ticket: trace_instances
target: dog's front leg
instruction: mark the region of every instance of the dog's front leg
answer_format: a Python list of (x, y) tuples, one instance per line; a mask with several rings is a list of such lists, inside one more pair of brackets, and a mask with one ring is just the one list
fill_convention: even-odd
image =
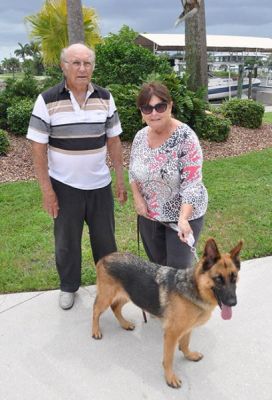
[(179, 388), (181, 385), (181, 381), (174, 373), (172, 368), (174, 352), (175, 350), (178, 338), (178, 335), (169, 328), (164, 332), (164, 354), (163, 363), (165, 378), (168, 385), (173, 388)]
[(194, 352), (190, 351), (189, 346), (191, 332), (189, 332), (182, 336), (179, 341), (179, 351), (180, 349), (183, 353), (186, 359), (190, 360), (191, 361), (198, 361), (202, 359), (203, 357), (203, 355), (202, 354), (198, 352)]

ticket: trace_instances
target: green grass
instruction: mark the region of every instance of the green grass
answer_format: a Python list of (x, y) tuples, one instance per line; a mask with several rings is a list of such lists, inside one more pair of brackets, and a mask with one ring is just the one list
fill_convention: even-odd
[[(8, 79), (8, 78), (12, 78), (15, 77), (17, 79), (23, 79), (25, 76), (26, 75), (22, 72), (15, 72), (14, 75), (11, 73), (0, 74), (0, 81), (4, 81)], [(42, 80), (46, 77), (42, 76), (35, 76), (35, 79), (40, 80)]]
[(22, 72), (16, 72), (13, 74), (14, 73), (10, 73), (0, 74), (0, 80), (5, 81), (6, 79), (16, 77), (14, 78), (22, 79), (24, 77), (24, 73)]
[(265, 113), (264, 114), (263, 121), (264, 123), (268, 123), (272, 124), (272, 112), (267, 112)]
[[(221, 250), (228, 251), (242, 238), (245, 242), (242, 256), (242, 260), (272, 255), (272, 244), (271, 240), (272, 224), (272, 181), (271, 177), (272, 165), (272, 148), (237, 157), (204, 162), (204, 178), (209, 194), (209, 206), (206, 218), (205, 227), (198, 246), (200, 253), (206, 239), (211, 236), (216, 239)], [(54, 261), (54, 247), (52, 229), (52, 221), (42, 209), (40, 193), (38, 185), (35, 181), (0, 184), (0, 191), (0, 293), (40, 290), (57, 288), (59, 284)], [(116, 223), (116, 234), (119, 250), (137, 253), (136, 217), (130, 192), (129, 199), (125, 206), (115, 205)], [(82, 285), (95, 283), (95, 272), (90, 250), (87, 227), (83, 235), (83, 254)], [(144, 252), (141, 245), (141, 256), (145, 257)]]

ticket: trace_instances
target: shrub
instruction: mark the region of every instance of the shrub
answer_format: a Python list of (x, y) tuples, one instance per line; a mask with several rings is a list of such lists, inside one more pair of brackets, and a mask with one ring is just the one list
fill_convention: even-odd
[(93, 81), (99, 85), (103, 86), (107, 86), (110, 84), (140, 84), (145, 77), (154, 71), (160, 73), (164, 71), (170, 73), (172, 68), (166, 56), (158, 56), (154, 54), (149, 50), (141, 46), (135, 44), (134, 40), (139, 35), (127, 26), (123, 26), (117, 35), (110, 33), (105, 39), (103, 43), (96, 46), (96, 66), (93, 77)]
[(260, 103), (252, 100), (244, 99), (232, 99), (222, 104), (221, 109), (225, 117), (229, 118), (232, 124), (252, 129), (260, 127), (262, 123), (262, 119), (264, 114), (264, 106)]
[(10, 147), (10, 143), (8, 137), (8, 135), (6, 131), (2, 129), (0, 129), (0, 155), (5, 155), (7, 154)]
[[(203, 92), (195, 93), (188, 90), (186, 86), (186, 78), (178, 78), (174, 73), (168, 74), (158, 74), (154, 73), (147, 76), (145, 82), (150, 82), (155, 80), (164, 83), (168, 88), (174, 103), (173, 108), (173, 113), (176, 118), (186, 123), (195, 129), (196, 120), (201, 121), (205, 119), (205, 113), (206, 103), (203, 99)], [(133, 84), (128, 84), (124, 85), (118, 84), (112, 84), (107, 86), (114, 98), (120, 118), (123, 130), (122, 140), (127, 140), (132, 141), (137, 131), (141, 129), (143, 126), (141, 115), (136, 106), (136, 99), (140, 89), (140, 86)]]
[(188, 76), (179, 77), (174, 73), (169, 74), (151, 74), (147, 77), (146, 82), (155, 81), (153, 80), (159, 81), (166, 85), (170, 92), (171, 96), (173, 100), (173, 115), (179, 120), (183, 122), (188, 124), (191, 128), (195, 130), (196, 120), (200, 121), (205, 118), (205, 110), (208, 106), (207, 102), (203, 100), (204, 96), (204, 90), (201, 89), (196, 92), (192, 92), (187, 88), (187, 84)]
[(136, 106), (136, 98), (140, 88), (136, 85), (128, 84), (126, 85), (112, 84), (108, 86), (108, 87), (114, 98), (118, 111), (121, 122), (123, 133), (120, 138), (123, 140), (132, 141), (135, 135), (143, 126), (141, 120), (141, 116)]
[(63, 73), (60, 67), (58, 66), (50, 66), (45, 69), (45, 79), (39, 82), (39, 88), (40, 92), (46, 91), (46, 90), (62, 81), (63, 79)]
[(16, 104), (22, 99), (30, 98), (35, 100), (39, 92), (39, 87), (37, 81), (31, 76), (25, 75), (23, 79), (19, 79), (11, 78), (7, 79), (5, 88), (0, 94), (0, 108), (1, 112), (0, 117), (0, 128), (4, 129), (8, 128), (7, 113), (7, 109), (14, 104)]
[(20, 135), (25, 135), (27, 132), (28, 127), (31, 114), (34, 104), (34, 100), (28, 99), (21, 99), (16, 103), (11, 106), (7, 109), (7, 117), (9, 129), (15, 134)]
[(39, 87), (38, 83), (33, 76), (28, 75), (24, 75), (23, 79), (19, 79), (11, 78), (7, 79), (6, 83), (7, 83), (5, 91), (4, 91), (6, 96), (10, 99), (11, 104), (14, 97), (27, 98), (35, 99), (39, 93)]
[(195, 130), (199, 138), (211, 141), (220, 142), (227, 140), (230, 130), (231, 124), (230, 120), (221, 116), (212, 114), (206, 114), (204, 119), (196, 118)]
[(6, 129), (7, 127), (7, 109), (10, 104), (7, 100), (8, 100), (3, 90), (0, 94), (0, 129)]

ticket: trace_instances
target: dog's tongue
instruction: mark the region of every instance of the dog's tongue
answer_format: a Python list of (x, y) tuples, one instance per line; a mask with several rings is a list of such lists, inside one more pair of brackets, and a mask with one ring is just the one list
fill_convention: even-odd
[(221, 311), (221, 315), (222, 319), (227, 320), (231, 319), (232, 315), (232, 308), (229, 306), (225, 306), (227, 305), (222, 304)]

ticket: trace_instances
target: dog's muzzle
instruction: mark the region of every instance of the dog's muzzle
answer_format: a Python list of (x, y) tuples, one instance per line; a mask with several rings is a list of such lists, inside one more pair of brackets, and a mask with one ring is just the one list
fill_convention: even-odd
[(222, 290), (220, 290), (215, 287), (212, 288), (213, 291), (218, 304), (221, 310), (221, 315), (222, 319), (227, 320), (231, 319), (232, 317), (232, 307), (236, 305), (237, 303), (236, 295), (228, 293), (228, 295), (222, 293)]

